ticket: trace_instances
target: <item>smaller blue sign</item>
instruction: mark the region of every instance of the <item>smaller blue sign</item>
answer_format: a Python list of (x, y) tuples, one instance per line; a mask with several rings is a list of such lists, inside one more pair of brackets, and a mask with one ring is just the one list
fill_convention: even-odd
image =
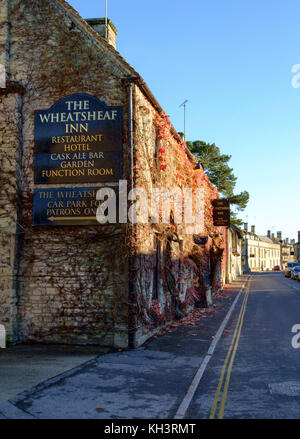
[(100, 225), (96, 218), (97, 209), (101, 201), (96, 200), (96, 195), (100, 187), (77, 187), (75, 188), (59, 188), (35, 189), (33, 201), (33, 225), (38, 226), (45, 225), (49, 226), (66, 225)]

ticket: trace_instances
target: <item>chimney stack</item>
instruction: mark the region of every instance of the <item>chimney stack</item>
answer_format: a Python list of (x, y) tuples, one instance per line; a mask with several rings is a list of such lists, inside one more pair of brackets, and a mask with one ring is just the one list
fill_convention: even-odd
[(255, 234), (255, 225), (252, 225), (251, 228), (251, 232)]
[(270, 238), (271, 238), (271, 232), (269, 229), (267, 232), (267, 237)]
[(244, 231), (248, 232), (248, 223), (244, 223)]
[(273, 241), (275, 239), (275, 235), (276, 234), (272, 233), (271, 238)]
[(106, 27), (105, 18), (92, 18), (90, 19), (86, 19), (87, 23), (103, 38), (107, 40), (107, 42), (111, 45), (116, 49), (116, 37), (118, 33), (117, 29), (115, 27), (112, 22), (108, 19), (107, 20), (107, 39), (106, 36)]
[(282, 240), (282, 233), (283, 232), (279, 231), (277, 233), (277, 238), (280, 240)]
[(300, 231), (298, 231), (298, 243), (300, 243)]

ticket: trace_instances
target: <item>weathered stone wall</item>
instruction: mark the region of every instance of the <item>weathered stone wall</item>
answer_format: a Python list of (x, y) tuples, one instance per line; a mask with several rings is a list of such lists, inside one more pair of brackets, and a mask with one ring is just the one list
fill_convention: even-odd
[[(34, 238), (33, 246), (29, 251), (29, 243), (23, 242), (23, 248), (28, 254), (22, 258), (19, 280), (19, 335), (21, 339), (53, 342), (62, 341), (72, 343), (102, 343), (108, 345), (114, 345), (118, 336), (113, 333), (124, 330), (123, 346), (127, 344), (127, 317), (126, 313), (128, 276), (126, 262), (124, 256), (123, 230), (118, 233), (114, 228), (113, 235), (105, 237), (95, 231), (88, 234), (83, 232), (76, 235), (79, 242), (74, 243), (74, 237), (62, 232), (48, 235), (46, 240), (41, 236), (44, 232), (37, 233)], [(44, 241), (43, 247), (39, 248), (40, 241)]]
[[(204, 304), (203, 295), (208, 287), (206, 278), (207, 258), (212, 258), (211, 277), (211, 287), (215, 293), (221, 286), (221, 253), (214, 257), (214, 253), (218, 248), (223, 249), (223, 229), (214, 227), (212, 221), (211, 198), (215, 198), (219, 195), (202, 170), (194, 171), (197, 161), (187, 151), (184, 143), (174, 131), (166, 116), (161, 114), (149, 101), (139, 88), (135, 86), (134, 95), (134, 107), (135, 129), (134, 145), (135, 155), (135, 187), (144, 188), (150, 197), (152, 188), (166, 188), (171, 191), (175, 187), (196, 189), (197, 187), (205, 189), (204, 222), (204, 228), (199, 233), (210, 236), (209, 244), (206, 248), (202, 248), (195, 244), (194, 235), (188, 228), (187, 224), (176, 224), (172, 218), (175, 210), (171, 206), (171, 216), (169, 221), (162, 224), (151, 224), (150, 216), (147, 224), (139, 224), (136, 229), (137, 281), (136, 289), (138, 306), (137, 327), (136, 338), (142, 342), (154, 329), (175, 318), (182, 317), (196, 302)], [(158, 292), (155, 287), (154, 271), (158, 269)], [(156, 255), (157, 241), (159, 245), (159, 256)]]
[[(34, 140), (34, 110), (48, 108), (61, 98), (73, 93), (88, 93), (100, 99), (109, 105), (127, 106), (127, 92), (121, 78), (128, 73), (105, 46), (98, 42), (93, 30), (60, 1), (50, 0), (10, 0), (9, 5), (9, 40), (5, 47), (9, 47), (8, 62), (9, 80), (24, 87), (21, 109), (18, 93), (0, 96), (1, 113), (0, 118), (1, 153), (8, 162), (7, 150), (14, 156), (15, 162), (2, 168), (2, 177), (20, 165), (22, 175), (14, 177), (20, 181), (21, 193), (17, 200), (12, 200), (8, 208), (13, 212), (20, 203), (21, 244), (17, 259), (20, 263), (20, 271), (14, 282), (6, 274), (14, 269), (11, 256), (14, 246), (15, 222), (11, 223), (11, 230), (7, 228), (8, 214), (0, 218), (1, 228), (5, 230), (5, 236), (2, 240), (1, 257), (4, 278), (2, 282), (7, 287), (1, 294), (2, 305), (0, 319), (12, 333), (11, 325), (14, 320), (18, 341), (37, 340), (35, 341), (94, 343), (100, 340), (106, 344), (127, 345), (127, 314), (128, 274), (126, 258), (124, 228), (116, 226), (76, 227), (32, 227), (33, 160)], [(124, 171), (126, 176), (127, 168), (126, 138), (127, 116), (124, 111)], [(6, 5), (1, 2), (2, 29), (7, 30)], [(18, 295), (18, 314), (16, 319), (15, 296), (15, 287)]]
[(9, 71), (8, 70), (9, 52), (10, 47), (9, 46), (9, 35), (10, 29), (9, 31), (8, 12), (8, 0), (1, 0), (0, 7), (0, 23), (1, 27), (0, 40), (0, 65), (4, 67), (5, 72)]
[[(134, 150), (134, 185), (151, 191), (152, 187), (174, 187), (205, 188), (205, 219), (203, 233), (209, 237), (207, 246), (199, 246), (184, 225), (174, 223), (172, 218), (164, 224), (151, 224), (151, 220), (131, 228), (124, 225), (68, 227), (32, 227), (32, 214), (34, 138), (34, 111), (48, 108), (61, 98), (74, 93), (89, 93), (109, 105), (123, 107), (123, 160), (124, 178), (129, 179), (128, 92), (124, 77), (139, 75), (107, 44), (63, 0), (9, 0), (0, 2), (3, 36), (0, 41), (8, 76), (8, 87), (0, 97), (1, 154), (4, 158), (8, 147), (13, 163), (4, 165), (1, 174), (13, 182), (12, 199), (6, 205), (8, 211), (0, 219), (0, 225), (6, 233), (1, 251), (6, 284), (0, 316), (0, 323), (6, 321), (18, 341), (43, 341), (65, 343), (100, 343), (126, 347), (128, 342), (128, 326), (136, 332), (136, 344), (140, 344), (154, 330), (170, 320), (182, 316), (197, 300), (201, 305), (207, 286), (208, 267), (212, 267), (210, 284), (215, 292), (218, 288), (223, 244), (222, 230), (213, 226), (211, 200), (219, 195), (202, 170), (194, 170), (197, 162), (189, 152), (153, 98), (149, 97), (142, 82), (133, 86)], [(131, 327), (133, 313), (135, 318), (134, 328)]]
[(0, 324), (5, 325), (9, 341), (15, 339), (16, 335), (16, 315), (17, 311), (16, 304), (17, 300), (16, 295), (16, 278), (18, 270), (18, 264), (15, 256), (17, 251), (18, 239), (17, 217), (18, 213), (15, 203), (18, 186), (19, 167), (21, 143), (20, 144), (21, 124), (21, 114), (22, 98), (18, 93), (12, 92), (5, 94), (0, 89), (0, 167), (1, 171), (0, 180)]

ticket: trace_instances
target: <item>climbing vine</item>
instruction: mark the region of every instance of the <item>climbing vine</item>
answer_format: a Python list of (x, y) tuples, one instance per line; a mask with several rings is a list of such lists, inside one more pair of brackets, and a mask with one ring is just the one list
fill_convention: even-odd
[[(137, 317), (133, 330), (154, 328), (176, 318), (182, 317), (196, 302), (203, 306), (206, 281), (207, 260), (209, 256), (216, 266), (220, 261), (224, 239), (213, 225), (211, 202), (219, 194), (202, 169), (196, 169), (196, 161), (188, 152), (185, 144), (175, 132), (167, 115), (154, 109), (136, 87), (133, 178), (135, 187), (143, 187), (150, 191), (154, 187), (205, 188), (204, 200), (205, 220), (203, 235), (210, 237), (208, 246), (202, 248), (195, 244), (193, 236), (185, 234), (185, 225), (175, 222), (174, 206), (171, 207), (169, 223), (157, 223), (137, 224), (73, 227), (37, 227), (32, 225), (34, 136), (33, 129), (34, 109), (46, 107), (49, 103), (81, 90), (105, 100), (109, 95), (111, 106), (127, 102), (127, 93), (116, 70), (104, 56), (99, 57), (99, 48), (83, 40), (80, 32), (71, 32), (68, 26), (63, 26), (47, 2), (25, 0), (12, 9), (12, 20), (27, 23), (15, 29), (15, 40), (23, 41), (21, 48), (15, 47), (15, 60), (22, 59), (21, 86), (11, 82), (0, 97), (7, 106), (1, 113), (1, 143), (8, 146), (0, 152), (0, 203), (1, 237), (4, 249), (9, 252), (11, 240), (16, 237), (16, 252), (19, 265), (14, 267), (16, 289), (23, 292), (18, 298), (21, 340), (29, 336), (36, 340), (97, 342), (104, 340), (111, 344), (113, 331), (127, 332), (129, 316), (128, 310)], [(128, 131), (124, 122), (124, 176), (129, 176), (128, 155)], [(212, 284), (215, 292), (219, 287), (217, 276), (212, 273)], [(158, 298), (151, 297), (156, 282)], [(5, 315), (4, 305), (0, 305), (0, 314)], [(47, 29), (44, 34), (36, 29)]]

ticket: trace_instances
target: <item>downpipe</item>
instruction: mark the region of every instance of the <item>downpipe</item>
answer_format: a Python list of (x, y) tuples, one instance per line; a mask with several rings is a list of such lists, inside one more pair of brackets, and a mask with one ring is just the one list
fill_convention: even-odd
[[(136, 254), (130, 254), (129, 259), (129, 271), (128, 294), (128, 349), (134, 349), (137, 347), (136, 338), (137, 323), (136, 308), (136, 261)], [(134, 147), (133, 130), (133, 90), (134, 84), (137, 78), (133, 77), (134, 78), (125, 78), (125, 84), (127, 85), (128, 95), (128, 135), (129, 157), (129, 175), (130, 183), (129, 181), (130, 190), (134, 189), (134, 175), (133, 171), (134, 157), (134, 153), (133, 149)]]

